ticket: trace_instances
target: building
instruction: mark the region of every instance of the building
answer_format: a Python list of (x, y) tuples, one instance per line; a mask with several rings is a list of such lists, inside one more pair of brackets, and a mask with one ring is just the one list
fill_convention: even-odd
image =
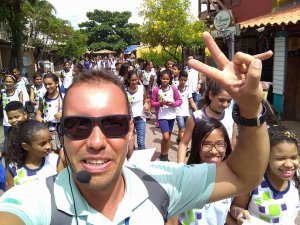
[(9, 63), (11, 52), (11, 44), (9, 40), (8, 34), (6, 30), (5, 25), (2, 23), (0, 23), (0, 70), (4, 69), (9, 67)]
[[(263, 62), (263, 69), (262, 80), (270, 82), (273, 84), (269, 94), (268, 100), (273, 104), (280, 119), (300, 121), (300, 71), (297, 67), (300, 61), (300, 0), (254, 0), (250, 1), (246, 0), (199, 0), (199, 16), (206, 17), (210, 15), (214, 16), (219, 10), (231, 10), (235, 23), (240, 25), (241, 31), (241, 35), (235, 38), (235, 50), (238, 51), (248, 52), (250, 54), (257, 54), (269, 50), (274, 51), (274, 57)], [(205, 6), (207, 11), (211, 10), (210, 14), (205, 15)], [(215, 4), (213, 8), (205, 4), (205, 2), (208, 4)], [(224, 49), (226, 53), (226, 47), (222, 46), (222, 40), (220, 44)]]

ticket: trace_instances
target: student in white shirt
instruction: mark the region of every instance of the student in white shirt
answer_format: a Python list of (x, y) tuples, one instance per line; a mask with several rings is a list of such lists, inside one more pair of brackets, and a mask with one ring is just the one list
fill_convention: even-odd
[(138, 85), (139, 81), (138, 75), (137, 74), (135, 70), (132, 70), (128, 72), (126, 81), (125, 82), (126, 88), (126, 92), (131, 109), (132, 113), (135, 130), (135, 131), (137, 135), (137, 143), (138, 149), (145, 149), (145, 143), (146, 123), (146, 117), (144, 111), (144, 110), (148, 110), (149, 106), (150, 107), (148, 102), (149, 98), (147, 93), (143, 85)]
[(72, 84), (73, 80), (73, 72), (71, 68), (70, 62), (66, 61), (64, 64), (64, 70), (62, 70), (61, 74), (63, 81), (62, 80), (64, 92), (66, 92), (71, 84)]
[(29, 98), (28, 90), (27, 88), (29, 84), (28, 79), (25, 77), (21, 77), (20, 71), (16, 68), (15, 67), (12, 71), (13, 74), (16, 78), (17, 79), (16, 88), (19, 93), (22, 92), (23, 94), (23, 104), (25, 108), (27, 103), (30, 99)]
[(188, 77), (188, 73), (186, 71), (182, 70), (179, 73), (179, 81), (178, 90), (182, 100), (182, 104), (178, 107), (176, 107), (176, 121), (179, 129), (178, 132), (178, 136), (176, 140), (178, 144), (183, 136), (186, 128), (186, 124), (189, 116), (190, 116), (189, 108), (189, 104), (193, 110), (196, 111), (197, 107), (193, 100), (191, 92), (189, 90), (186, 85)]

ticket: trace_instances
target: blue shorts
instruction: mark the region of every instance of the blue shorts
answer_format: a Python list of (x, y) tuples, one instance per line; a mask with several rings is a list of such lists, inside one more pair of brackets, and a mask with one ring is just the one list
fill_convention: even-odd
[(172, 119), (168, 120), (166, 119), (163, 119), (159, 120), (159, 125), (162, 133), (168, 132), (170, 133), (172, 132), (175, 120), (176, 119)]
[(186, 128), (186, 123), (188, 119), (188, 116), (176, 116), (176, 120), (179, 128), (179, 130)]

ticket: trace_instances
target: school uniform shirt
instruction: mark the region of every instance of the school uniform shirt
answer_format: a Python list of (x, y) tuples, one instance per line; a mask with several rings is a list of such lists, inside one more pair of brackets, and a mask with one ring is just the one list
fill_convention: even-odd
[(146, 117), (144, 113), (144, 86), (142, 85), (137, 85), (137, 91), (134, 93), (130, 93), (127, 87), (126, 90), (126, 91), (128, 99), (131, 109), (133, 117), (133, 118), (137, 117), (141, 117), (144, 121), (146, 121)]
[(143, 85), (149, 85), (149, 83), (151, 76), (156, 76), (155, 70), (152, 68), (151, 71), (149, 71), (143, 70), (142, 73), (143, 74), (142, 81)]
[(192, 94), (188, 89), (186, 85), (183, 90), (181, 90), (178, 88), (179, 93), (182, 100), (182, 104), (175, 109), (176, 111), (176, 116), (184, 116), (182, 117), (190, 116), (189, 107), (189, 99), (192, 98)]
[(153, 77), (153, 84), (151, 88), (152, 91), (154, 87), (157, 86), (157, 75), (154, 71), (154, 75), (152, 75)]
[(25, 107), (25, 103), (30, 100), (29, 95), (27, 89), (27, 85), (29, 84), (27, 78), (23, 77), (21, 77), (21, 80), (16, 83), (16, 88), (20, 94), (21, 91), (23, 95), (23, 104)]
[(73, 73), (71, 69), (69, 70), (71, 71), (65, 72), (63, 69), (62, 74), (64, 78), (63, 80), (63, 84), (64, 88), (67, 88), (65, 89), (70, 88), (68, 87), (72, 84), (73, 80)]
[(192, 68), (188, 70), (188, 89), (189, 89), (191, 93), (199, 93), (199, 90), (198, 92), (197, 87), (199, 82), (198, 77), (199, 72), (196, 70)]
[(262, 182), (253, 192), (250, 200), (248, 209), (251, 215), (261, 219), (271, 224), (282, 225), (293, 225), (298, 213), (300, 208), (299, 199), (299, 194), (297, 189), (293, 180), (288, 181), (288, 187), (283, 191), (279, 191), (274, 188), (271, 184), (266, 174), (265, 174)]
[(41, 101), (43, 97), (46, 93), (47, 91), (43, 83), (42, 83), (40, 87), (35, 86), (37, 85), (32, 85), (31, 88), (33, 89), (34, 97), (34, 101), (36, 104), (34, 107), (36, 112), (36, 110), (37, 110), (39, 102)]
[[(163, 119), (169, 120), (177, 118), (176, 117), (176, 112), (175, 107), (179, 107), (182, 103), (182, 99), (180, 97), (177, 87), (169, 85), (167, 89), (168, 90), (164, 90), (160, 87), (155, 87), (153, 90), (151, 103), (153, 107), (157, 108), (158, 106), (158, 120)], [(160, 106), (160, 103), (159, 103), (162, 99), (166, 101), (168, 101), (172, 102), (172, 106), (165, 106), (167, 105)]]
[(51, 99), (47, 97), (43, 96), (45, 97), (42, 99), (43, 109), (43, 118), (45, 122), (49, 122), (58, 123), (59, 121), (59, 119), (57, 119), (53, 116), (57, 113), (62, 111), (63, 98), (64, 97), (59, 94), (55, 99)]
[(178, 77), (177, 79), (173, 78), (172, 82), (172, 86), (173, 85), (177, 87), (178, 87), (179, 83)]
[[(76, 225), (75, 215), (77, 215), (78, 221), (78, 225), (91, 225), (95, 224), (108, 225), (165, 225), (162, 216), (155, 205), (149, 199), (147, 188), (141, 179), (130, 169), (123, 165), (122, 174), (125, 184), (125, 192), (121, 202), (118, 205), (112, 222), (99, 212), (92, 208), (82, 196), (76, 185), (72, 173), (71, 176), (66, 168), (58, 174), (54, 184), (54, 195), (56, 207), (64, 213), (72, 216), (72, 221), (71, 225)], [(216, 172), (216, 168), (215, 164), (199, 164), (190, 166), (174, 163), (154, 162), (132, 165), (130, 166), (143, 171), (153, 177), (156, 181), (160, 183), (170, 197), (170, 201), (168, 211), (170, 217), (186, 211), (191, 208), (202, 208), (207, 202), (212, 193), (215, 182)], [(3, 194), (0, 198), (0, 211), (10, 212), (16, 215), (22, 219), (26, 225), (50, 225), (51, 217), (51, 197), (48, 189), (45, 180), (38, 180), (15, 186)], [(70, 185), (72, 187), (73, 197), (72, 197)], [(76, 205), (76, 214), (73, 206)]]
[(39, 168), (35, 169), (31, 169), (29, 168), (25, 165), (21, 167), (19, 167), (13, 164), (9, 164), (8, 169), (10, 173), (13, 177), (14, 185), (19, 185), (24, 184), (31, 181), (36, 180), (46, 179), (48, 177), (57, 174), (57, 167), (60, 159), (58, 155), (53, 153), (50, 153), (50, 154), (43, 158), (42, 164), (41, 164)]
[(2, 89), (1, 91), (2, 99), (3, 116), (3, 126), (11, 126), (8, 121), (8, 118), (6, 113), (5, 108), (8, 103), (12, 101), (19, 101), (19, 95), (20, 93), (18, 89), (15, 89), (14, 93), (12, 95), (8, 95), (6, 92), (6, 89)]
[(232, 200), (231, 198), (227, 198), (219, 201), (207, 204), (202, 208), (196, 208), (186, 211), (186, 212), (179, 215), (179, 225), (223, 225), (225, 224), (227, 215), (229, 212)]
[[(230, 139), (231, 141), (232, 139), (233, 126), (234, 122), (232, 118), (232, 109), (231, 111), (228, 107), (224, 112), (224, 116), (219, 121), (223, 124), (227, 131), (228, 135)], [(194, 119), (195, 123), (196, 123), (202, 119), (203, 118), (208, 118), (208, 117), (203, 109), (202, 110), (198, 110), (193, 112), (192, 115)]]

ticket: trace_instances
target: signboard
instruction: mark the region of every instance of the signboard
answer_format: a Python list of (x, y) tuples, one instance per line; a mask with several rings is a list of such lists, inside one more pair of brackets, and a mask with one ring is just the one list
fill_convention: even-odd
[(221, 10), (223, 11), (219, 11), (216, 15), (214, 19), (214, 25), (215, 29), (219, 30), (220, 31), (226, 29), (231, 24), (232, 20), (232, 15), (229, 11), (225, 10)]
[(216, 38), (219, 37), (226, 37), (230, 35), (231, 34), (238, 36), (239, 36), (241, 32), (240, 25), (238, 24), (234, 25), (236, 26), (231, 26), (226, 29), (222, 31), (217, 30), (213, 30), (211, 31), (211, 35)]

